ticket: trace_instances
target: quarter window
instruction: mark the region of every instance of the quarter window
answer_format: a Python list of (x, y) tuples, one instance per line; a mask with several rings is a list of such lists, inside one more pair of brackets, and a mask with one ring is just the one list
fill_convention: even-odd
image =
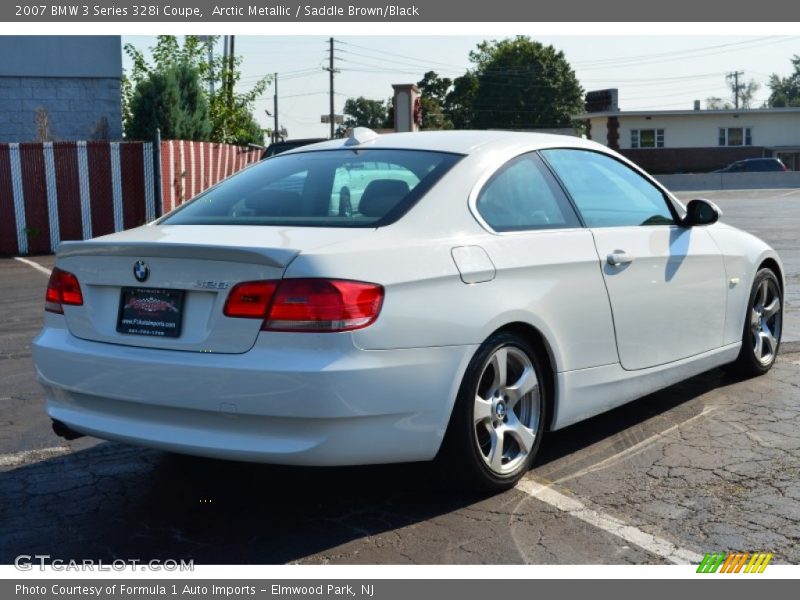
[(512, 160), (501, 168), (487, 183), (479, 194), (476, 205), (478, 213), (491, 228), (499, 232), (544, 229), (579, 227), (580, 224), (569, 202), (540, 159), (536, 154), (527, 154)]
[(631, 148), (635, 149), (640, 148), (663, 148), (665, 144), (665, 138), (664, 129), (631, 129)]
[(663, 192), (633, 169), (612, 157), (593, 151), (569, 149), (542, 150), (544, 157), (554, 170), (572, 198), (588, 227), (673, 225), (674, 219)]
[(752, 146), (752, 127), (729, 127), (727, 128), (719, 128), (719, 133), (718, 142), (719, 146)]

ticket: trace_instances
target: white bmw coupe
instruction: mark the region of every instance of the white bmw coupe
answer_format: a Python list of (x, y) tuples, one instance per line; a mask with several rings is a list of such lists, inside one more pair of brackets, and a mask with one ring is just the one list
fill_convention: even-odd
[(358, 128), (351, 137), (303, 147), (255, 164), (146, 226), (84, 242), (63, 242), (47, 289), (44, 327), (32, 346), (36, 369), (56, 431), (66, 437), (86, 435), (195, 455), (295, 465), (343, 465), (436, 460), (471, 485), (495, 490), (513, 485), (532, 464), (545, 431), (562, 428), (709, 369), (730, 363), (742, 375), (761, 375), (771, 368), (780, 345), (784, 277), (779, 256), (758, 238), (718, 222), (719, 209), (700, 198), (684, 206), (643, 170), (602, 145), (572, 137), (504, 132), (440, 132), (382, 135)]

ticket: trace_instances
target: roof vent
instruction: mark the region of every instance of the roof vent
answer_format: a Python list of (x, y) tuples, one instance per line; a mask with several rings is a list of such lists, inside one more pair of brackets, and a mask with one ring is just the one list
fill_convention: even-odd
[(378, 136), (377, 132), (365, 127), (354, 127), (349, 137), (345, 143), (345, 146), (352, 146), (359, 145), (374, 141)]

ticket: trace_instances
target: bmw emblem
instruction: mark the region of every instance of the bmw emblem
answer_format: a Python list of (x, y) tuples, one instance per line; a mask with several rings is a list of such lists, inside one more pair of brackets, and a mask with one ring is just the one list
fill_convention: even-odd
[(497, 404), (496, 409), (496, 414), (497, 418), (501, 420), (505, 418), (506, 414), (506, 409), (505, 404), (501, 402)]
[(145, 261), (139, 260), (134, 264), (133, 269), (133, 273), (137, 281), (141, 282), (145, 282), (148, 278), (150, 273), (149, 267)]

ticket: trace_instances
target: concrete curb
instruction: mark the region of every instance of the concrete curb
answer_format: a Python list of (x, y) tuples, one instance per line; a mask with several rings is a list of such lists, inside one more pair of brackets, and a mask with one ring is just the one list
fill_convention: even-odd
[(676, 174), (655, 175), (655, 178), (671, 191), (717, 191), (779, 189), (797, 189), (800, 185), (800, 172), (767, 172), (733, 173)]

